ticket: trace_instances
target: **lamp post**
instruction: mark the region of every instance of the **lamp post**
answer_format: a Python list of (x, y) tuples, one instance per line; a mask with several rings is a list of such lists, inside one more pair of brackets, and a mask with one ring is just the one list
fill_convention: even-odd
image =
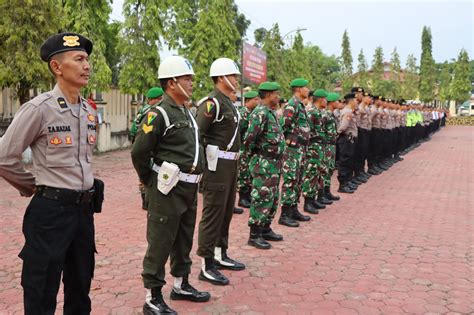
[(304, 28), (299, 28), (292, 30), (288, 32), (282, 37), (282, 40), (283, 42), (285, 38), (292, 33), (297, 32), (305, 31), (308, 29)]

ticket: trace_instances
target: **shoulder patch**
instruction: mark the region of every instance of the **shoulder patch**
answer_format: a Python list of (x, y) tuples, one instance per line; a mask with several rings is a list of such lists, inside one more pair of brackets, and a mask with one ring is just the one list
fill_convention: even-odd
[(153, 130), (153, 125), (151, 125), (143, 124), (143, 127), (142, 128), (145, 134), (147, 134)]
[(211, 112), (215, 105), (213, 101), (209, 100), (206, 103), (206, 110), (209, 114)]
[(157, 116), (157, 113), (153, 111), (149, 111), (147, 115), (147, 124), (149, 125), (154, 121)]
[(68, 107), (66, 102), (64, 98), (63, 97), (59, 97), (57, 100), (58, 103), (60, 107), (64, 109)]

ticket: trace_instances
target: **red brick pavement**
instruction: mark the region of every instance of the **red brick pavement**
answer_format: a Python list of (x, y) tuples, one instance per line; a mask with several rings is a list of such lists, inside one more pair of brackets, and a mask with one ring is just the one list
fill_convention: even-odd
[[(238, 272), (225, 272), (230, 278), (230, 286), (216, 287), (197, 280), (200, 265), (198, 257), (193, 253), (192, 283), (200, 289), (210, 290), (212, 301), (203, 304), (169, 301), (170, 305), (182, 314), (368, 314), (474, 313), (473, 240), (473, 187), (474, 127), (447, 127), (382, 175), (374, 176), (353, 195), (347, 195), (298, 229), (292, 229), (275, 224), (274, 229), (285, 236), (285, 242), (273, 243), (273, 250), (264, 251), (255, 249), (246, 245), (248, 235), (247, 214), (235, 216), (231, 226), (230, 255), (247, 263), (247, 270)], [(96, 216), (96, 233), (98, 253), (92, 292), (93, 314), (140, 314), (144, 298), (140, 275), (142, 260), (145, 249), (145, 212), (141, 210), (136, 177), (132, 168), (128, 150), (96, 156), (96, 174), (105, 180), (107, 187), (105, 208), (102, 214)], [(21, 221), (28, 199), (19, 197), (18, 192), (0, 180), (0, 314), (22, 314), (22, 292), (20, 284), (21, 260), (16, 256), (22, 247)], [(164, 290), (166, 298), (171, 290), (168, 285)], [(60, 295), (58, 309), (62, 308)]]

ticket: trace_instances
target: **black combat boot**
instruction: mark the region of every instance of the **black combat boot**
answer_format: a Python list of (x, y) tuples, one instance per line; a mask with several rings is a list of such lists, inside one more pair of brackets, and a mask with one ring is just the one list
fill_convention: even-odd
[(228, 257), (226, 249), (219, 247), (215, 247), (215, 249), (214, 262), (217, 268), (218, 269), (222, 269), (233, 270), (237, 271), (246, 269), (244, 264), (232, 259)]
[(351, 194), (354, 193), (354, 190), (353, 190), (348, 186), (344, 184), (340, 183), (340, 185), (338, 191), (338, 192), (343, 193), (347, 193)]
[(226, 277), (221, 273), (218, 271), (216, 266), (214, 262), (214, 257), (209, 257), (211, 258), (203, 258), (202, 264), (201, 271), (199, 275), (199, 279), (205, 281), (212, 283), (210, 284), (219, 285), (228, 285), (229, 281), (227, 277)]
[(299, 227), (299, 223), (291, 217), (291, 207), (289, 206), (282, 205), (281, 210), (281, 214), (278, 223), (289, 227)]
[(291, 217), (295, 220), (303, 222), (310, 221), (312, 217), (304, 215), (303, 214), (299, 212), (298, 207), (297, 205), (293, 205), (291, 208), (292, 212), (291, 213), (292, 216)]
[(304, 207), (304, 211), (313, 214), (318, 214), (319, 212), (319, 210), (315, 207), (313, 203), (314, 199), (310, 197), (305, 197)]
[(199, 291), (189, 284), (188, 275), (186, 275), (182, 277), (175, 277), (174, 281), (174, 285), (171, 292), (170, 297), (173, 300), (186, 300), (194, 302), (208, 302), (211, 296), (208, 292)]
[(248, 245), (252, 246), (258, 249), (269, 249), (273, 246), (269, 243), (263, 238), (262, 233), (261, 227), (255, 225), (251, 225), (250, 228), (250, 234), (248, 242)]
[(340, 197), (332, 194), (330, 190), (330, 186), (325, 186), (324, 191), (326, 198), (330, 200), (336, 201), (340, 200)]
[(283, 236), (274, 232), (271, 228), (269, 224), (267, 224), (262, 227), (262, 236), (265, 240), (270, 241), (281, 241), (283, 240)]
[(313, 204), (316, 209), (325, 209), (326, 207), (327, 206), (323, 204), (318, 201), (316, 197), (313, 201)]
[(143, 307), (143, 314), (146, 315), (171, 314), (177, 314), (177, 312), (170, 308), (165, 302), (162, 295), (161, 287), (156, 287), (147, 291), (146, 301)]
[(325, 205), (329, 205), (333, 203), (333, 201), (329, 199), (327, 199), (324, 193), (323, 189), (319, 189), (318, 192), (317, 202), (321, 203)]
[(242, 208), (238, 207), (235, 207), (234, 205), (233, 213), (236, 214), (243, 214), (244, 210)]
[(249, 208), (251, 204), (251, 197), (250, 192), (249, 192), (245, 190), (241, 190), (243, 191), (239, 191), (239, 197), (238, 206), (241, 207), (245, 208)]

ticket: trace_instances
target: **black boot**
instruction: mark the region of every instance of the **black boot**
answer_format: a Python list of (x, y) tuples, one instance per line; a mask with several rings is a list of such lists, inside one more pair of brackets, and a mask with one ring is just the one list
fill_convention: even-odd
[(324, 193), (323, 189), (319, 189), (318, 192), (317, 202), (321, 203), (325, 205), (329, 205), (333, 203), (333, 201), (326, 198), (325, 194)]
[(338, 192), (343, 193), (347, 193), (351, 194), (354, 193), (354, 190), (353, 190), (346, 185), (342, 184), (340, 184), (338, 191)]
[(262, 236), (265, 240), (270, 241), (281, 241), (283, 240), (283, 236), (274, 232), (271, 228), (269, 224), (262, 226)]
[(215, 247), (215, 249), (214, 262), (217, 268), (218, 269), (222, 269), (233, 270), (237, 271), (245, 269), (245, 265), (228, 257), (226, 249), (219, 247)]
[(316, 209), (325, 209), (326, 207), (327, 206), (321, 203), (315, 198), (313, 201), (313, 204)]
[(188, 275), (179, 278), (175, 278), (175, 282), (171, 292), (170, 297), (173, 300), (186, 300), (194, 302), (208, 302), (211, 296), (208, 292), (199, 291), (189, 284)]
[(146, 315), (169, 314), (177, 314), (177, 312), (170, 308), (165, 302), (162, 295), (161, 287), (155, 287), (150, 290), (147, 294), (146, 301), (143, 307), (143, 314)]
[(141, 192), (142, 205), (142, 209), (145, 210), (149, 209), (148, 208), (148, 203), (145, 197), (145, 192)]
[(299, 227), (299, 223), (291, 217), (291, 207), (289, 206), (282, 205), (281, 210), (281, 214), (278, 223), (289, 227)]
[(293, 205), (291, 208), (292, 212), (291, 211), (292, 215), (291, 217), (295, 220), (303, 222), (310, 221), (312, 217), (304, 215), (303, 214), (299, 212), (298, 207), (297, 205)]
[(229, 281), (227, 277), (226, 277), (221, 273), (218, 271), (216, 266), (214, 262), (214, 258), (212, 257), (210, 258), (203, 258), (203, 265), (201, 269), (201, 271), (199, 275), (199, 279), (205, 281), (212, 283), (210, 284), (219, 285), (228, 285)]
[(234, 208), (233, 213), (236, 214), (243, 214), (244, 210), (242, 208), (236, 207), (234, 205)]
[(324, 191), (325, 195), (327, 199), (335, 201), (340, 200), (340, 197), (332, 194), (330, 190), (330, 186), (325, 186)]
[(251, 225), (250, 228), (250, 234), (248, 242), (248, 245), (252, 246), (258, 249), (269, 249), (271, 248), (271, 244), (266, 241), (263, 237), (262, 234), (261, 227), (255, 225)]
[(319, 213), (318, 209), (314, 206), (313, 201), (314, 201), (313, 198), (309, 197), (305, 197), (304, 207), (304, 211), (313, 214), (317, 214)]
[(241, 207), (245, 208), (249, 208), (251, 204), (251, 197), (250, 193), (244, 190), (243, 191), (239, 191), (239, 199), (238, 206)]

